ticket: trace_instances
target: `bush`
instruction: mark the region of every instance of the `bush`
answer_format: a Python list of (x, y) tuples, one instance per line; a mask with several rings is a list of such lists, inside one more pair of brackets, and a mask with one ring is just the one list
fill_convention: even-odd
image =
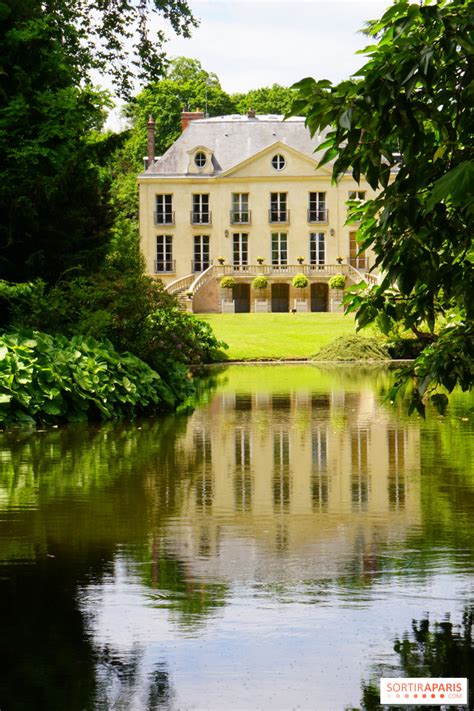
[(303, 274), (296, 274), (293, 279), (292, 282), (293, 287), (295, 287), (301, 289), (308, 287), (309, 283), (309, 279)]
[(172, 364), (179, 363), (183, 365), (199, 365), (223, 360), (224, 356), (222, 349), (227, 349), (228, 345), (217, 340), (210, 325), (190, 314), (182, 311), (177, 308), (157, 310), (148, 316), (141, 340), (141, 357), (166, 378), (166, 371)]
[(313, 360), (320, 361), (344, 361), (346, 362), (364, 360), (373, 360), (378, 361), (391, 359), (386, 345), (374, 338), (366, 338), (356, 335), (354, 336), (342, 336), (336, 339), (322, 348), (313, 356)]
[(236, 285), (236, 280), (231, 276), (224, 276), (220, 281), (220, 287), (226, 289), (231, 289), (235, 287)]
[(267, 288), (268, 286), (268, 279), (263, 275), (258, 275), (253, 279), (252, 283), (252, 287), (255, 289), (262, 290)]
[(66, 421), (81, 421), (89, 419), (108, 419), (133, 415), (137, 413), (154, 413), (175, 408), (176, 401), (170, 390), (158, 374), (142, 361), (130, 353), (119, 354), (109, 342), (76, 336), (70, 339), (63, 336), (54, 337), (38, 331), (33, 331), (25, 334), (11, 333), (0, 336), (0, 422), (10, 424)]
[[(33, 329), (70, 337), (80, 334), (98, 339), (108, 339), (119, 352), (129, 351), (155, 369), (168, 386), (177, 402), (181, 402), (194, 394), (194, 388), (187, 366), (225, 359), (221, 349), (228, 347), (215, 338), (210, 326), (179, 310), (176, 299), (165, 292), (163, 284), (143, 275), (138, 270), (126, 269), (122, 271), (110, 267), (92, 276), (76, 276), (51, 286), (39, 281), (29, 285), (15, 285), (14, 299), (12, 289), (8, 289), (10, 330)], [(3, 295), (0, 288), (0, 302)]]
[(344, 289), (346, 281), (346, 277), (344, 275), (340, 274), (336, 274), (330, 278), (328, 284), (330, 289)]

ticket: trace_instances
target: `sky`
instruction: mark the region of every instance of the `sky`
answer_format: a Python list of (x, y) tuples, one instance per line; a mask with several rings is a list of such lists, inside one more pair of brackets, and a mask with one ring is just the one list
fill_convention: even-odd
[[(327, 78), (334, 82), (343, 80), (364, 64), (364, 57), (354, 54), (369, 43), (369, 39), (359, 32), (366, 20), (380, 17), (391, 2), (386, 0), (188, 0), (194, 16), (200, 20), (200, 26), (193, 30), (190, 40), (175, 36), (164, 21), (155, 21), (168, 32), (169, 41), (164, 46), (169, 57), (184, 56), (198, 59), (206, 71), (216, 73), (224, 90), (229, 93), (242, 92), (276, 83), (288, 86), (305, 77)], [(116, 111), (112, 121), (119, 124)]]

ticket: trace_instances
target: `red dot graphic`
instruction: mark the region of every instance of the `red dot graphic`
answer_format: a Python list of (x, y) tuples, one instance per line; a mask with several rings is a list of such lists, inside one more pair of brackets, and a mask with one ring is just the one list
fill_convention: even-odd
[(444, 698), (444, 694), (440, 694), (440, 698)]
[(431, 698), (435, 698), (435, 694), (433, 692), (431, 695)]
[(418, 698), (418, 694), (415, 693), (414, 696), (414, 698)]

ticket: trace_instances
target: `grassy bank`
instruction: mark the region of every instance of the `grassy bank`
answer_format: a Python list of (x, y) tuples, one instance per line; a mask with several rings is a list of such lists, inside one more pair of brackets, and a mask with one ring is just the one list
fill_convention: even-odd
[(229, 344), (227, 355), (230, 360), (277, 359), (298, 359), (310, 357), (319, 349), (339, 336), (355, 333), (354, 318), (342, 314), (324, 313), (267, 313), (246, 313), (242, 314), (200, 314), (199, 318), (210, 324), (217, 338)]

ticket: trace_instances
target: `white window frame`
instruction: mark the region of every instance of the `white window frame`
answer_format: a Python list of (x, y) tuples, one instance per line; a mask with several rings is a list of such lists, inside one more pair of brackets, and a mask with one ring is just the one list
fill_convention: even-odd
[[(169, 273), (174, 271), (173, 256), (173, 236), (168, 234), (156, 235), (156, 264), (155, 273)], [(160, 264), (163, 268), (158, 268)]]
[(172, 207), (173, 203), (173, 195), (168, 193), (156, 194), (155, 199), (155, 224), (160, 225), (174, 224)]
[(288, 232), (271, 232), (271, 254), (272, 266), (286, 266), (288, 263)]
[(193, 272), (201, 272), (208, 268), (211, 264), (210, 255), (210, 235), (194, 235), (193, 244)]
[(232, 221), (234, 224), (243, 223), (247, 223), (250, 221), (249, 200), (249, 193), (232, 193)]
[[(194, 193), (192, 196), (192, 218), (193, 224), (210, 224), (210, 215), (211, 215), (209, 207), (210, 203), (210, 197), (209, 193)], [(206, 220), (204, 216), (208, 216)]]
[(248, 266), (248, 241), (249, 233), (233, 233), (232, 238), (233, 239), (232, 246), (232, 258), (234, 266)]
[(325, 232), (310, 232), (310, 265), (315, 266), (320, 266), (326, 264), (326, 237)]

